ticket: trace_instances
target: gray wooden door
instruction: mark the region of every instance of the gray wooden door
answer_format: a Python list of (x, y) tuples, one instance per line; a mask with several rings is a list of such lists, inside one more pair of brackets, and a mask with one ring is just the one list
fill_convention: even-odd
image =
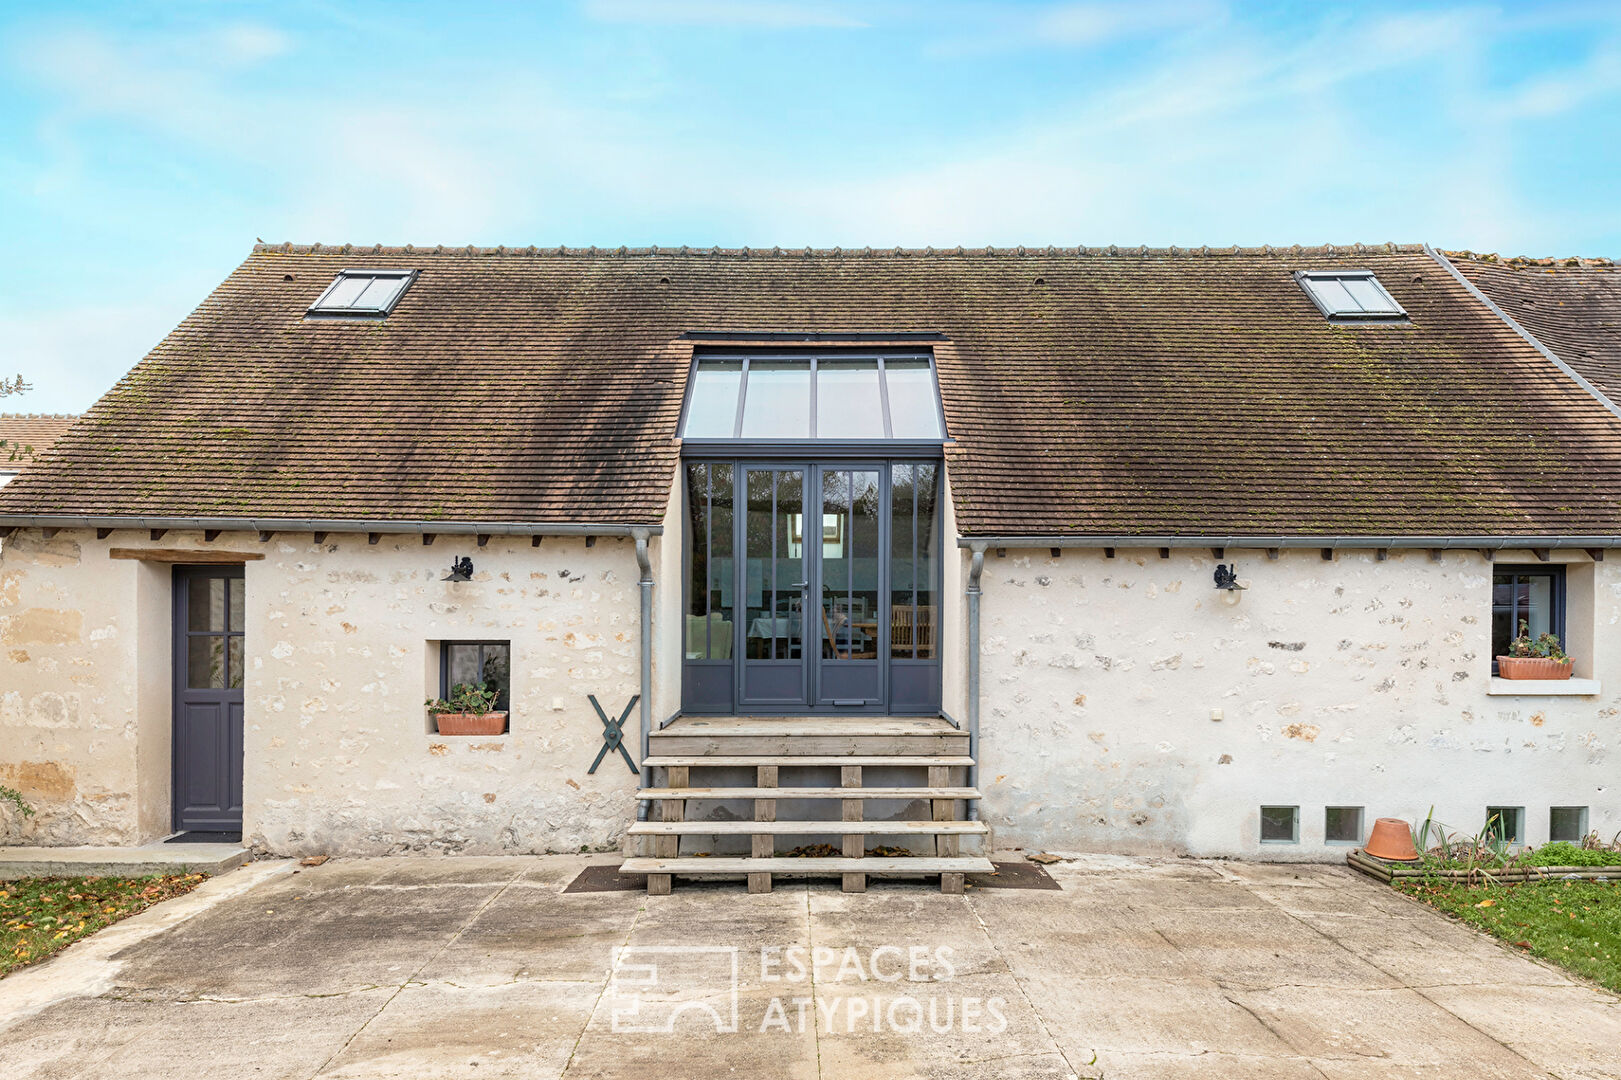
[(173, 761), (174, 829), (207, 832), (240, 832), (242, 826), (244, 637), (245, 585), (241, 566), (176, 567), (174, 585), (174, 696)]

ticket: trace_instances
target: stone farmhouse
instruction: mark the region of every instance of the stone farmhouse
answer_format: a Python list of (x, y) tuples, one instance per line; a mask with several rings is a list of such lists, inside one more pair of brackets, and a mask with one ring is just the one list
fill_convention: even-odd
[[(1499, 828), (1521, 844), (1621, 830), (1621, 565), (1621, 359), (1621, 278), (1609, 264), (1509, 264), (1412, 245), (1249, 249), (701, 250), (261, 246), (0, 496), (0, 781), (21, 790), (38, 815), (0, 820), (8, 843), (137, 845), (179, 832), (237, 838), (267, 853), (518, 853), (623, 847), (656, 892), (684, 873), (746, 874), (762, 890), (776, 873), (937, 874), (950, 890), (994, 847), (1338, 860), (1384, 815)], [(487, 682), (507, 717), (501, 734), (449, 735), (423, 704), (461, 682)], [(1559, 637), (1573, 662), (1567, 679), (1502, 679), (1495, 664), (1522, 623)]]

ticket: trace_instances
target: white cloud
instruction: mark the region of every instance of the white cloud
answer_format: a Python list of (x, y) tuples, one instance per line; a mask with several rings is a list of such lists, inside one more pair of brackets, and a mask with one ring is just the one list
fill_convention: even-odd
[(606, 22), (652, 24), (678, 24), (718, 27), (740, 27), (779, 30), (798, 28), (864, 28), (867, 24), (833, 5), (778, 2), (771, 0), (587, 0), (582, 9), (588, 17)]

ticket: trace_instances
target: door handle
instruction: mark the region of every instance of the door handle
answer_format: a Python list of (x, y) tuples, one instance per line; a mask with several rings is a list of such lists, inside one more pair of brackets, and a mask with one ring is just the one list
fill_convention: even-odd
[(803, 581), (801, 582), (790, 584), (790, 588), (803, 592), (808, 588), (808, 581)]

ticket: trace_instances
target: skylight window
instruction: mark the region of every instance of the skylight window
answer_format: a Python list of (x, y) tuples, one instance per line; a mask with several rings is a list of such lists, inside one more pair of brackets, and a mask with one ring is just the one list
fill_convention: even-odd
[(738, 439), (937, 440), (943, 438), (943, 426), (932, 364), (928, 356), (774, 356), (701, 358), (695, 371), (682, 434), (687, 439)]
[(306, 312), (311, 316), (381, 317), (388, 315), (417, 275), (415, 270), (362, 270), (346, 269), (337, 278)]
[(1406, 318), (1406, 312), (1383, 287), (1371, 271), (1359, 270), (1324, 272), (1296, 272), (1295, 277), (1322, 313), (1332, 321), (1387, 320)]

